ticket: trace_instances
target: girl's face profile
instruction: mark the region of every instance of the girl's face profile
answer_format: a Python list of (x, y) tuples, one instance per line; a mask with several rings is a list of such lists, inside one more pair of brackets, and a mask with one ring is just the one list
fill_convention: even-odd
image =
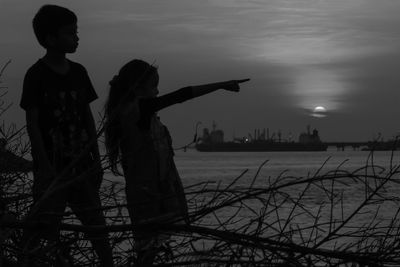
[(156, 97), (157, 96), (159, 92), (158, 90), (159, 76), (157, 72), (150, 77), (137, 88), (136, 93), (138, 96), (146, 98), (152, 97)]

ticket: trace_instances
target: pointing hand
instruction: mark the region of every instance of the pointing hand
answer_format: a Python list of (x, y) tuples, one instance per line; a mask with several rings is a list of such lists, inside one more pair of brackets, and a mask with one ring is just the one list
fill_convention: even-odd
[(239, 84), (242, 83), (249, 81), (251, 79), (241, 79), (239, 80), (233, 80), (225, 82), (223, 84), (222, 88), (229, 91), (238, 92), (240, 91), (240, 87)]

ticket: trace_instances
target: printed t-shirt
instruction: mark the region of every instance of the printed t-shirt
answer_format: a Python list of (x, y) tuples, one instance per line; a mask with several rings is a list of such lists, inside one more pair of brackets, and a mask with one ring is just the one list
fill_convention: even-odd
[[(54, 71), (47, 65), (42, 60), (38, 60), (27, 72), (25, 76), (20, 106), (25, 110), (32, 108), (37, 108), (38, 112), (39, 127), (47, 154), (52, 165), (59, 171), (80, 154), (89, 141), (88, 133), (86, 129), (85, 114), (88, 104), (97, 98), (97, 96), (86, 70), (83, 66), (77, 63), (70, 61), (70, 70), (65, 74), (60, 74)], [(33, 153), (34, 164), (35, 166), (35, 156)]]

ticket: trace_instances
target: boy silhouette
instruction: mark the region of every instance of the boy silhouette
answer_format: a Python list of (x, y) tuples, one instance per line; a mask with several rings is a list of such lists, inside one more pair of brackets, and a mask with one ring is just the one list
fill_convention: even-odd
[[(66, 8), (54, 5), (43, 5), (33, 19), (33, 29), (39, 43), (46, 51), (45, 55), (29, 68), (24, 79), (23, 90), (20, 105), (26, 112), (26, 122), (28, 134), (31, 142), (31, 152), (33, 160), (33, 196), (34, 204), (38, 202), (54, 180), (75, 159), (79, 156), (80, 160), (57, 181), (63, 183), (70, 181), (84, 173), (84, 178), (78, 180), (48, 196), (47, 200), (42, 202), (36, 210), (32, 210), (28, 216), (30, 222), (40, 222), (45, 223), (47, 229), (25, 229), (24, 233), (25, 249), (30, 250), (39, 246), (41, 240), (47, 242), (54, 243), (58, 241), (59, 235), (59, 226), (67, 203), (81, 222), (85, 225), (105, 225), (105, 220), (101, 208), (101, 202), (99, 196), (99, 189), (102, 178), (102, 173), (98, 146), (96, 141), (91, 147), (89, 152), (85, 153), (87, 147), (97, 135), (94, 121), (89, 105), (97, 96), (86, 70), (83, 66), (67, 59), (66, 54), (75, 52), (78, 46), (77, 23), (77, 17), (73, 12)], [(91, 241), (92, 245), (100, 260), (101, 266), (113, 266), (112, 251), (108, 241), (107, 234), (86, 234)], [(86, 176), (87, 171), (95, 169)]]

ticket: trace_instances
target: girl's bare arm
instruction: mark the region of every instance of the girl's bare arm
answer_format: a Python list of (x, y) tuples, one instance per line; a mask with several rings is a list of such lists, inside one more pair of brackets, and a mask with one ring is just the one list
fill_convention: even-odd
[(240, 90), (240, 85), (238, 84), (243, 83), (248, 81), (251, 79), (243, 79), (239, 80), (233, 80), (208, 84), (193, 86), (191, 86), (193, 95), (193, 97), (196, 97), (204, 95), (210, 93), (219, 89), (223, 89), (228, 91), (239, 92)]

